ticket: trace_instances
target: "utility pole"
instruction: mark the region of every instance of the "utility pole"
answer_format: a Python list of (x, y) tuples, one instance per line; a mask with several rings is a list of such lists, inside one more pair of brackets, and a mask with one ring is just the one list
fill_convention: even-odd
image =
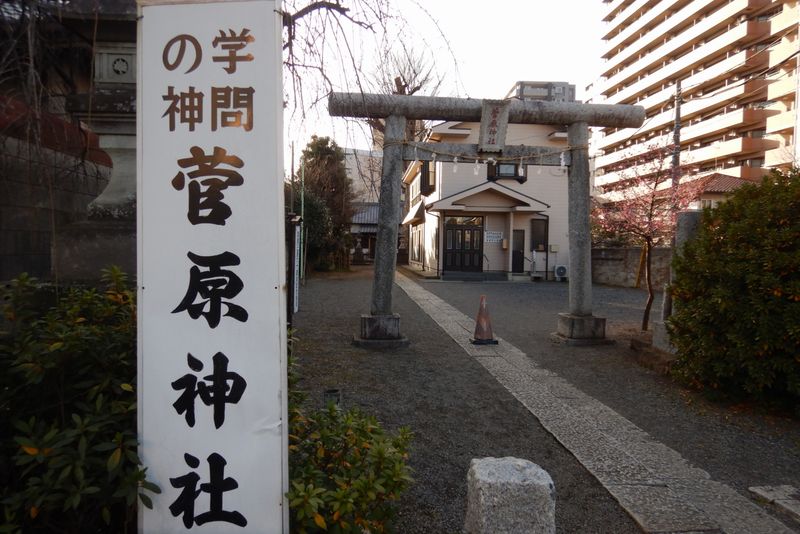
[[(675, 188), (679, 185), (680, 175), (680, 145), (681, 111), (682, 98), (681, 89), (681, 80), (676, 80), (676, 91), (674, 97), (674, 103), (675, 115), (673, 133), (673, 152), (671, 165), (672, 181), (672, 187)], [(668, 283), (665, 287), (662, 304), (662, 322), (667, 320), (671, 316), (672, 310), (672, 296), (667, 287), (672, 281), (672, 271), (670, 270)], [(674, 254), (676, 250), (676, 241), (674, 235), (670, 243)]]
[(676, 187), (679, 183), (680, 177), (680, 140), (681, 118), (681, 105), (682, 101), (681, 86), (681, 80), (676, 80), (676, 90), (674, 98), (674, 103), (675, 115), (673, 133), (673, 149), (671, 170), (672, 172), (672, 187)]

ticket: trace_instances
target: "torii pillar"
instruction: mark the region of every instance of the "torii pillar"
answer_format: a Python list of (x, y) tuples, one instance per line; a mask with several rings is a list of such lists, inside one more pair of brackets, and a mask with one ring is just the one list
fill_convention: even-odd
[[(375, 268), (370, 314), (361, 317), (361, 336), (355, 340), (360, 345), (395, 346), (407, 344), (408, 340), (400, 334), (400, 317), (392, 312), (392, 288), (394, 281), (398, 230), (400, 223), (400, 187), (403, 171), (405, 125), (407, 120), (436, 120), (466, 122), (481, 122), (482, 100), (435, 97), (349, 93), (333, 93), (329, 98), (329, 112), (333, 116), (382, 119), (386, 120)], [(570, 344), (605, 343), (605, 319), (593, 315), (591, 289), (590, 176), (588, 153), (589, 126), (627, 128), (641, 126), (645, 115), (642, 106), (584, 104), (580, 103), (512, 100), (509, 105), (508, 123), (568, 126), (570, 152), (568, 185), (570, 270), (568, 312), (559, 314), (556, 334)], [(536, 147), (512, 147), (502, 155), (539, 157), (553, 148)], [(450, 154), (456, 146), (462, 159), (486, 159), (475, 145), (448, 145)], [(413, 143), (417, 147), (434, 149), (432, 145)]]

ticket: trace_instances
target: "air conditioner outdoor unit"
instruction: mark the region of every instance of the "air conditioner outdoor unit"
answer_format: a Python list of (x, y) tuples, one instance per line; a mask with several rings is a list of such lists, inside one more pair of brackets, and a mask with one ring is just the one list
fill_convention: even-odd
[(568, 275), (568, 271), (567, 266), (563, 265), (556, 265), (554, 268), (554, 276), (557, 281), (565, 281)]

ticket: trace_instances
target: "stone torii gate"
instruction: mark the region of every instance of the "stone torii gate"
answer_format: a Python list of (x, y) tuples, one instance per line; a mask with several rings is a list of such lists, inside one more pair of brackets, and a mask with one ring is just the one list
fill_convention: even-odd
[[(370, 313), (361, 317), (361, 336), (355, 340), (360, 345), (395, 346), (407, 343), (407, 339), (400, 334), (399, 316), (392, 312), (392, 289), (395, 275), (403, 161), (422, 160), (452, 161), (457, 156), (461, 161), (486, 160), (498, 154), (482, 151), (480, 145), (470, 144), (409, 143), (405, 141), (406, 120), (436, 120), (480, 123), (485, 102), (477, 99), (350, 93), (333, 93), (328, 100), (329, 113), (333, 116), (384, 119), (385, 127), (377, 241)], [(500, 140), (502, 158), (513, 157), (523, 164), (568, 165), (568, 214), (570, 266), (568, 312), (558, 314), (557, 334), (571, 344), (602, 343), (605, 339), (605, 319), (592, 315), (590, 212), (590, 174), (588, 152), (589, 126), (616, 127), (640, 127), (644, 120), (644, 108), (639, 106), (512, 100), (507, 105), (508, 123), (525, 124), (567, 125), (569, 150), (564, 160), (549, 147), (502, 146), (504, 139)]]

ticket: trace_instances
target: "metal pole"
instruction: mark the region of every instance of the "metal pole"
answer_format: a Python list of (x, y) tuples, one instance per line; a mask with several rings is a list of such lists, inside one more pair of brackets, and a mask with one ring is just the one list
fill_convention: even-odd
[(304, 223), (305, 219), (304, 212), (304, 202), (305, 188), (304, 184), (305, 166), (303, 163), (301, 166), (301, 194), (300, 198), (301, 204), (300, 214), (301, 218), (301, 249), (303, 252), (301, 256), (300, 270), (302, 279), (305, 280), (305, 266), (306, 256), (305, 251), (307, 235), (304, 231)]
[(294, 159), (295, 155), (294, 150), (294, 141), (291, 144), (291, 162), (290, 193), (290, 203), (289, 212), (294, 213), (294, 205), (295, 183), (295, 170)]

